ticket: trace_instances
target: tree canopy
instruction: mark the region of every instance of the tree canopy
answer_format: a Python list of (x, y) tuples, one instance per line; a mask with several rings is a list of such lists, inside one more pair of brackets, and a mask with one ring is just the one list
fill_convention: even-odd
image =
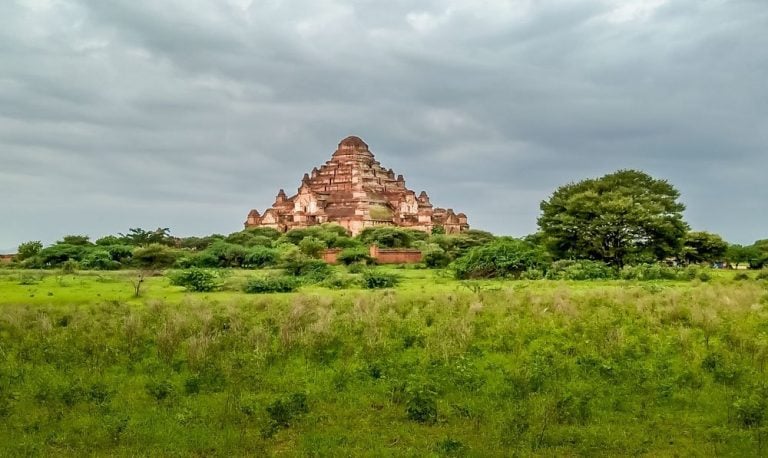
[(565, 185), (557, 189), (548, 200), (542, 201), (540, 207), (542, 212), (538, 220), (539, 227), (550, 250), (559, 258), (588, 259), (603, 261), (620, 267), (631, 261), (654, 261), (678, 254), (683, 238), (688, 228), (682, 216), (685, 206), (678, 201), (679, 192), (665, 180), (655, 179), (643, 172), (632, 170), (621, 170), (596, 179), (589, 179)]

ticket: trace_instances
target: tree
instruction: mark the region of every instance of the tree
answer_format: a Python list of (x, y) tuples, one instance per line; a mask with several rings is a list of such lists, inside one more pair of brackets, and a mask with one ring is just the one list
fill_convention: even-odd
[(697, 230), (696, 232), (689, 232), (684, 236), (681, 257), (684, 263), (688, 264), (695, 263), (711, 263), (723, 260), (729, 247), (728, 243), (723, 240), (719, 235)]
[(178, 256), (177, 252), (164, 245), (158, 244), (151, 244), (145, 247), (136, 248), (133, 253), (132, 259), (136, 265), (143, 269), (160, 269), (170, 267), (174, 263)]
[(542, 212), (538, 220), (539, 227), (545, 238), (550, 251), (559, 258), (567, 258), (599, 260), (620, 267), (630, 262), (647, 262), (664, 259), (678, 253), (684, 236), (688, 228), (681, 215), (686, 206), (678, 202), (679, 192), (665, 180), (655, 179), (643, 172), (632, 170), (621, 170), (596, 179), (589, 179), (565, 185), (557, 189), (549, 199), (541, 202), (540, 207)]
[(64, 236), (62, 241), (57, 242), (57, 244), (63, 244), (77, 246), (87, 246), (92, 245), (89, 236), (83, 235), (68, 235)]
[(305, 238), (299, 242), (299, 247), (300, 251), (308, 256), (315, 258), (320, 258), (323, 252), (327, 249), (327, 245), (324, 241), (314, 237), (309, 236)]
[(129, 228), (128, 234), (119, 234), (127, 244), (138, 246), (146, 246), (152, 244), (160, 244), (170, 246), (176, 245), (176, 239), (170, 236), (170, 228), (158, 228), (153, 231), (147, 231), (140, 228)]
[(17, 261), (22, 261), (33, 257), (39, 254), (43, 247), (42, 243), (39, 241), (31, 241), (20, 244), (18, 247), (16, 258)]

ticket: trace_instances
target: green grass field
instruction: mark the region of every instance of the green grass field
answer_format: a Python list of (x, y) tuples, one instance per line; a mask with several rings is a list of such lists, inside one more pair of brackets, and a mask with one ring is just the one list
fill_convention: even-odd
[(768, 281), (754, 279), (734, 281), (734, 272), (713, 272), (710, 282), (560, 281), (490, 281), (465, 284), (433, 270), (381, 268), (404, 277), (399, 287), (383, 290), (331, 290), (311, 285), (295, 293), (250, 295), (237, 291), (253, 272), (236, 270), (227, 275), (224, 292), (188, 293), (162, 276), (148, 278), (138, 298), (133, 297), (132, 272), (84, 272), (72, 275), (36, 271), (0, 270), (0, 455), (5, 456), (552, 456), (758, 456), (768, 454), (765, 420), (768, 413)]

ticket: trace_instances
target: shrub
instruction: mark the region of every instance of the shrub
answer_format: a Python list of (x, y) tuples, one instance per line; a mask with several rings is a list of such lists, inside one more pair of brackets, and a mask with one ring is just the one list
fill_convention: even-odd
[(114, 270), (120, 268), (120, 263), (113, 260), (109, 252), (110, 251), (100, 249), (91, 251), (88, 255), (87, 254), (81, 263), (82, 267), (87, 269), (104, 270)]
[(538, 269), (529, 269), (521, 274), (521, 279), (534, 280), (540, 280), (544, 278), (545, 278), (544, 272), (542, 270)]
[(739, 272), (735, 274), (733, 278), (734, 281), (740, 281), (749, 280), (751, 277), (745, 272)]
[(358, 263), (354, 263), (356, 264), (352, 264), (347, 267), (348, 272), (354, 274), (361, 274), (367, 271), (368, 269), (365, 264)]
[(320, 283), (321, 286), (332, 289), (346, 289), (359, 286), (361, 281), (356, 277), (351, 275), (341, 274), (333, 274), (328, 277)]
[(351, 265), (356, 263), (365, 264), (369, 264), (373, 262), (373, 258), (371, 258), (367, 249), (360, 247), (356, 247), (352, 248), (348, 248), (343, 250), (338, 254), (337, 259), (339, 262), (345, 265)]
[(274, 276), (270, 277), (256, 277), (249, 279), (244, 288), (244, 292), (249, 293), (283, 293), (295, 291), (299, 287), (299, 282), (295, 277), (285, 276)]
[(70, 259), (61, 264), (62, 272), (68, 274), (76, 273), (74, 272), (79, 268), (79, 264), (76, 260)]
[(158, 402), (171, 397), (175, 392), (174, 386), (171, 381), (165, 380), (157, 381), (153, 380), (145, 384), (145, 389), (147, 393), (154, 399)]
[(733, 405), (736, 415), (736, 417), (742, 427), (747, 428), (756, 427), (760, 426), (764, 418), (766, 408), (766, 404), (761, 398), (756, 395), (753, 395), (747, 398), (742, 398), (735, 401)]
[(329, 265), (321, 260), (309, 257), (294, 248), (286, 253), (283, 257), (282, 265), (287, 274), (304, 277), (306, 281), (315, 282), (319, 282), (326, 278), (332, 271)]
[(157, 269), (166, 268), (172, 266), (178, 256), (178, 252), (164, 245), (158, 243), (154, 243), (145, 247), (137, 248), (133, 251), (132, 258), (134, 263), (138, 266), (144, 268), (152, 268)]
[(764, 269), (760, 271), (759, 271), (756, 276), (755, 278), (758, 280), (768, 280), (768, 269)]
[(619, 274), (621, 279), (646, 281), (655, 280), (671, 280), (686, 279), (686, 271), (682, 269), (659, 264), (642, 264), (634, 266), (624, 266)]
[(518, 277), (528, 269), (544, 267), (547, 263), (547, 256), (542, 248), (533, 244), (519, 239), (503, 238), (486, 245), (473, 248), (463, 256), (453, 263), (454, 272), (457, 279)]
[(261, 246), (256, 246), (249, 250), (246, 255), (242, 267), (261, 268), (278, 264), (279, 254), (277, 250)]
[(394, 287), (398, 284), (400, 280), (399, 276), (392, 274), (381, 272), (377, 272), (373, 270), (370, 270), (363, 273), (363, 284), (367, 289), (389, 288)]
[(216, 272), (208, 270), (196, 268), (179, 271), (172, 273), (169, 277), (173, 285), (185, 287), (188, 291), (203, 292), (214, 291), (220, 287), (219, 277)]
[(284, 399), (277, 399), (267, 406), (266, 409), (272, 423), (280, 427), (289, 427), (292, 420), (296, 417), (309, 412), (306, 395), (302, 393), (295, 393)]
[(430, 268), (441, 268), (445, 267), (450, 263), (451, 259), (444, 249), (435, 244), (428, 244), (423, 251), (422, 249), (423, 257), (423, 261), (426, 266)]
[(420, 389), (410, 392), (406, 405), (406, 412), (408, 419), (419, 423), (432, 424), (436, 423), (438, 414), (435, 392), (428, 389)]
[(552, 264), (546, 275), (546, 279), (561, 280), (599, 280), (616, 278), (616, 274), (615, 270), (603, 262), (587, 260), (561, 260)]
[(308, 256), (314, 258), (318, 258), (322, 256), (323, 251), (327, 249), (326, 243), (322, 240), (315, 237), (310, 237), (303, 238), (299, 243), (299, 248), (301, 252)]

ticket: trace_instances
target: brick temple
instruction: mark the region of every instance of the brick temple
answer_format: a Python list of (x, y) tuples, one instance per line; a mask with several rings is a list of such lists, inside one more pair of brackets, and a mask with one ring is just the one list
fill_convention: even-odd
[(301, 228), (328, 222), (340, 224), (354, 235), (369, 227), (389, 226), (407, 228), (430, 232), (436, 227), (442, 227), (446, 233), (457, 233), (468, 229), (467, 217), (464, 213), (455, 214), (453, 209), (434, 208), (426, 192), (422, 191), (419, 195), (407, 188), (402, 175), (395, 175), (392, 169), (385, 169), (376, 161), (367, 144), (357, 137), (351, 136), (341, 141), (329, 161), (304, 176), (296, 194), (290, 197), (281, 189), (278, 193), (274, 204), (261, 215), (257, 210), (251, 210), (245, 223), (245, 228), (262, 227), (271, 227), (283, 232), (296, 228)]

